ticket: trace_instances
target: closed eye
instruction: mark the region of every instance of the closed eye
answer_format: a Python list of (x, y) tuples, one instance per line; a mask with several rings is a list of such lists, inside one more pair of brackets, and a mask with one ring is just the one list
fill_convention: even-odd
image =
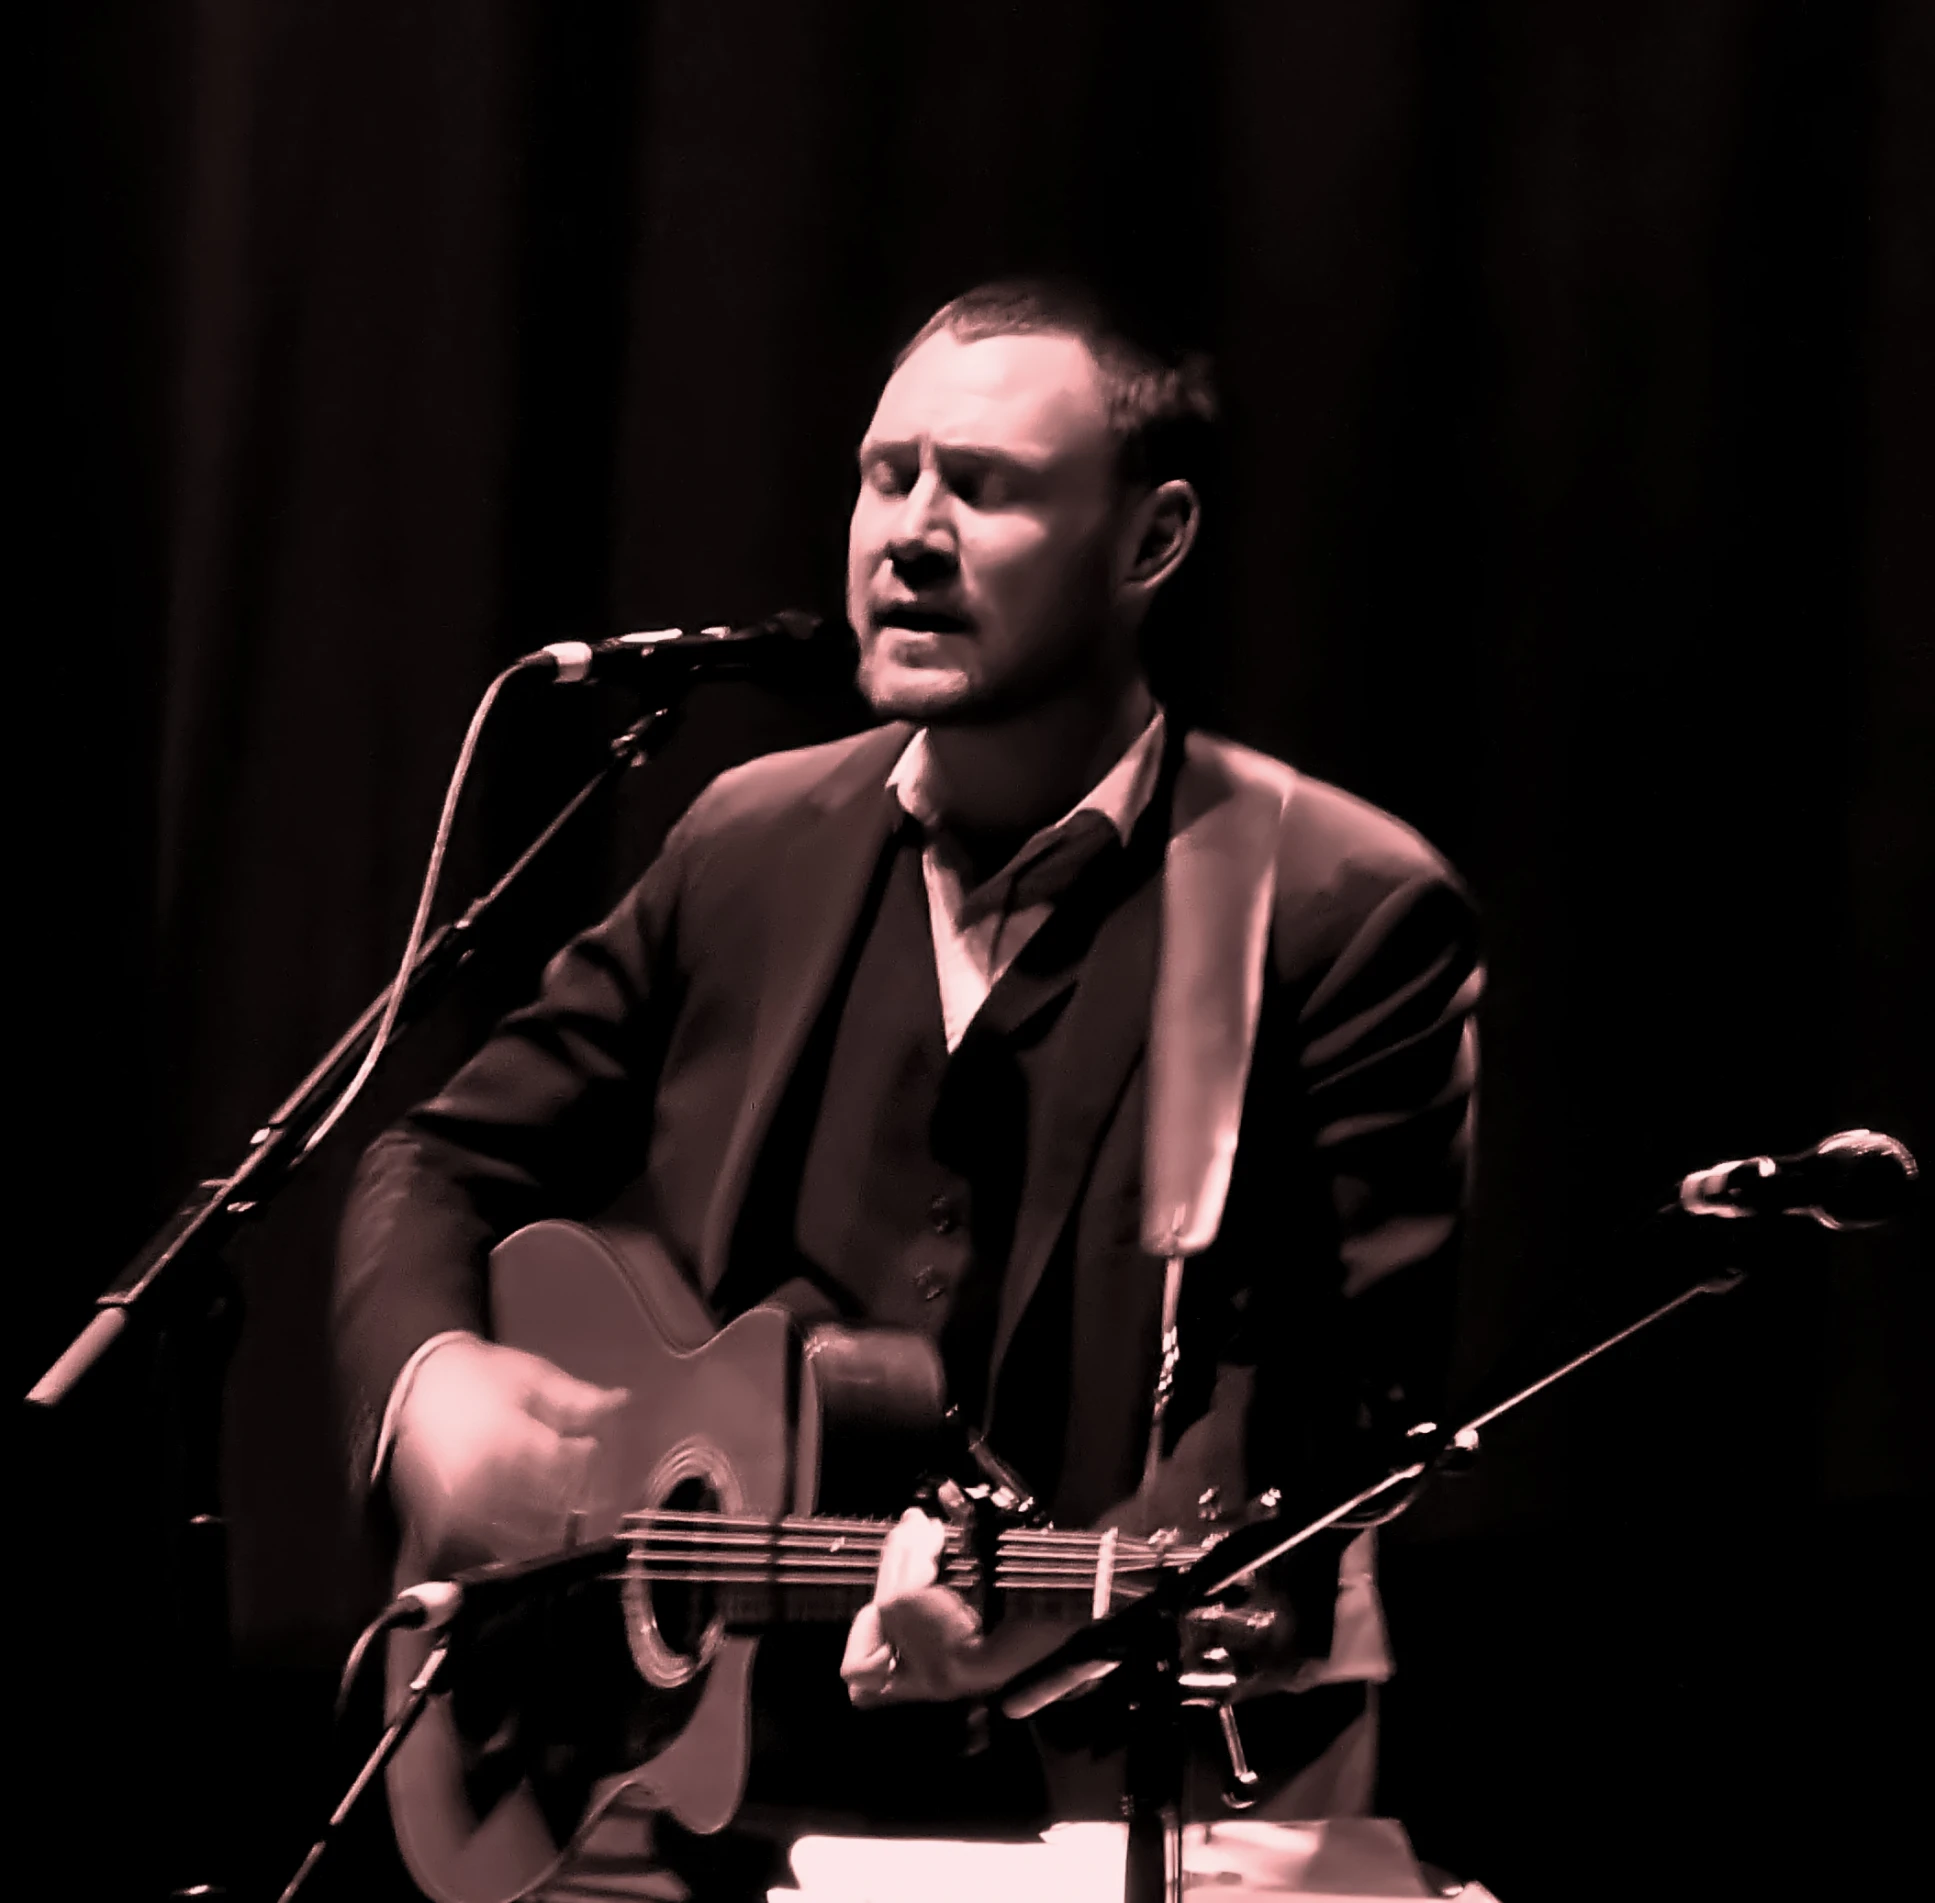
[(859, 459), (861, 480), (869, 490), (886, 497), (900, 497), (910, 492), (918, 480), (920, 459), (910, 450), (863, 448)]
[[(997, 451), (977, 447), (939, 446), (934, 455), (942, 490), (973, 510), (1001, 510), (1024, 506), (1040, 493), (1048, 472), (1028, 462)], [(922, 456), (918, 444), (863, 444), (858, 458), (862, 484), (871, 494), (894, 501), (911, 493), (920, 479)]]
[(937, 457), (940, 473), (949, 491), (969, 507), (980, 510), (1006, 509), (1025, 503), (1040, 487), (1041, 473), (1032, 466), (1005, 455), (980, 450), (942, 449)]

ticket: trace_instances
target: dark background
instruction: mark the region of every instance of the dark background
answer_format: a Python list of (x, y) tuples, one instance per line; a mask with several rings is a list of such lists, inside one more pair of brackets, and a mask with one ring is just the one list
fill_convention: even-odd
[[(22, 1386), (86, 1317), (91, 1298), (198, 1174), (230, 1165), (247, 1133), (390, 973), (463, 722), (494, 668), (544, 639), (838, 606), (852, 451), (894, 348), (939, 300), (987, 274), (1048, 264), (1092, 269), (1199, 332), (1219, 353), (1232, 419), (1229, 490), (1183, 661), (1220, 726), (1400, 811), (1464, 869), (1484, 909), (1490, 966), (1479, 1197), (1458, 1366), (1470, 1383), (1568, 1287), (1638, 1290), (1659, 1254), (1631, 1222), (1688, 1167), (1869, 1124), (1935, 1158), (1930, 1078), (1931, 433), (1932, 12), (1913, 0), (1524, 5), (668, 0), (658, 5), (114, 3), (38, 14), (37, 183), (12, 239), (37, 337), (15, 366), (28, 489), (14, 719), (30, 769), (17, 919), (16, 1356)], [(1752, 1895), (1801, 1878), (1836, 1896), (1909, 1869), (1929, 1764), (1925, 1574), (1930, 1306), (1925, 1215), (1890, 1237), (1763, 1236), (1747, 1286), (1495, 1432), (1481, 1466), (1399, 1529), (1388, 1566), (1399, 1650), (1383, 1800), (1430, 1857), (1521, 1903), (1568, 1897)], [(234, 1525), (234, 1839), (250, 1884), (287, 1874), (325, 1797), (333, 1673), (383, 1586), (345, 1519), (322, 1341), (331, 1232), (350, 1154), (438, 1077), (719, 764), (838, 721), (729, 688), (702, 694), (658, 778), (639, 779), (550, 881), (501, 977), (473, 985), (387, 1067), (358, 1118), (237, 1255), (249, 1312), (230, 1389), (227, 1487)], [(27, 1422), (19, 1735), (36, 1762), (22, 1856), (46, 1846), (85, 1894), (145, 1894), (176, 1857), (178, 1742), (164, 1493), (174, 1439), (148, 1356), (133, 1352), (56, 1422)], [(593, 760), (613, 704), (514, 696), (486, 748), (447, 889), (467, 898)], [(364, 1895), (386, 1880), (380, 1818), (352, 1847)]]

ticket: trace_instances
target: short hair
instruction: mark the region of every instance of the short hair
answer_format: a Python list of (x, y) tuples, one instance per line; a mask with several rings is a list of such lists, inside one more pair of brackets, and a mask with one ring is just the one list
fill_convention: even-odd
[(1139, 484), (1184, 477), (1202, 486), (1219, 410), (1211, 359), (1202, 351), (1169, 349), (1089, 286), (1070, 280), (1031, 276), (986, 282), (952, 299), (932, 315), (894, 360), (896, 369), (933, 336), (944, 331), (963, 341), (1018, 334), (1072, 335), (1086, 346), (1099, 369), (1122, 479)]

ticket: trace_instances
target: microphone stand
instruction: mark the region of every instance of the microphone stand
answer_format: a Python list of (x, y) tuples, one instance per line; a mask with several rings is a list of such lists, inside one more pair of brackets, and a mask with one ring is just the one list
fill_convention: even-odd
[(378, 1742), (343, 1795), (297, 1869), (278, 1897), (277, 1903), (292, 1903), (328, 1850), (338, 1832), (365, 1793), (400, 1748), (438, 1686), (449, 1657), (449, 1640), (436, 1644), (409, 1685), (406, 1700), (387, 1725)]
[[(1185, 1766), (1181, 1743), (1182, 1676), (1179, 1665), (1182, 1618), (1253, 1578), (1262, 1568), (1332, 1529), (1379, 1525), (1411, 1506), (1435, 1472), (1466, 1467), (1479, 1451), (1481, 1434), (1490, 1424), (1609, 1351), (1708, 1294), (1721, 1294), (1740, 1285), (1745, 1272), (1731, 1267), (1706, 1276), (1528, 1382), (1452, 1430), (1421, 1422), (1405, 1435), (1415, 1454), (1330, 1509), (1290, 1528), (1280, 1501), (1266, 1493), (1256, 1505), (1257, 1517), (1224, 1536), (1190, 1566), (1162, 1578), (1152, 1593), (1072, 1635), (1061, 1647), (1008, 1681), (993, 1699), (1018, 1717), (1046, 1702), (1041, 1694), (1088, 1663), (1114, 1660), (1126, 1674), (1132, 1708), (1127, 1744), (1124, 1808), (1128, 1826), (1124, 1903), (1182, 1903), (1181, 1837)], [(1232, 1748), (1238, 1778), (1246, 1768)]]
[[(97, 1300), (96, 1313), (29, 1392), (29, 1406), (51, 1414), (123, 1337), (143, 1333), (168, 1337), (183, 1438), (177, 1508), (182, 1515), (181, 1598), (184, 1609), (184, 1680), (191, 1689), (180, 1727), (189, 1793), (183, 1882), (173, 1897), (223, 1898), (217, 1730), (230, 1672), (227, 1529), (220, 1496), (222, 1405), (230, 1357), (241, 1327), (241, 1289), (222, 1252), (247, 1223), (258, 1218), (308, 1158), (307, 1141), (365, 1058), (392, 993), (386, 986), (288, 1097), (252, 1134), (242, 1159), (225, 1175), (200, 1182)], [(606, 760), (486, 893), (427, 939), (401, 984), (405, 993), (395, 1028), (398, 1035), (445, 995), (458, 973), (491, 944), (506, 901), (579, 814), (628, 769), (649, 760), (677, 720), (673, 704), (645, 713), (608, 744)]]

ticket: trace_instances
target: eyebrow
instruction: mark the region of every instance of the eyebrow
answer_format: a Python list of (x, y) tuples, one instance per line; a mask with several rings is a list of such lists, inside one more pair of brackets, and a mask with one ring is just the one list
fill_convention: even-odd
[[(1032, 458), (1007, 450), (966, 443), (942, 443), (934, 445), (940, 461), (1028, 473), (1038, 473), (1050, 467), (1054, 457)], [(856, 459), (863, 463), (873, 458), (912, 454), (919, 450), (921, 438), (876, 439), (869, 437), (862, 440), (856, 452)]]

